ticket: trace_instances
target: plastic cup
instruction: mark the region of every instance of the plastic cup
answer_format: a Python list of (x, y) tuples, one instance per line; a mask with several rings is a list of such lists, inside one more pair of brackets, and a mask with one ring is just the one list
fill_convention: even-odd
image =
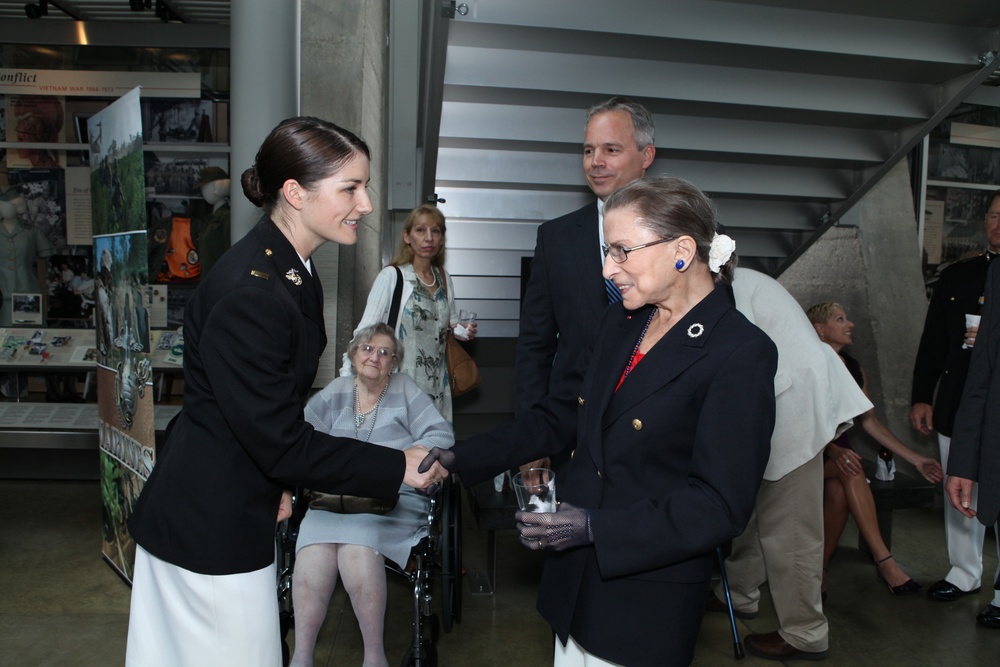
[[(967, 330), (972, 327), (979, 327), (981, 320), (981, 315), (977, 314), (970, 314), (966, 313), (965, 316), (965, 324)], [(963, 342), (962, 349), (968, 349), (972, 347), (972, 345)]]

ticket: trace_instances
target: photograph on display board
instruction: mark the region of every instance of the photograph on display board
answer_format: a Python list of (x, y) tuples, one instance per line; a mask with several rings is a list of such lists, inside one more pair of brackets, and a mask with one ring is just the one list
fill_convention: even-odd
[(941, 143), (929, 152), (928, 167), (928, 178), (935, 180), (945, 180), (958, 182), (1000, 186), (1000, 149), (959, 144)]
[(143, 139), (148, 142), (213, 142), (212, 119), (212, 102), (207, 100), (152, 100), (142, 100), (143, 124)]
[(176, 158), (161, 156), (148, 151), (145, 156), (145, 171), (147, 196), (161, 196), (165, 195), (187, 197), (200, 194), (199, 182), (203, 170), (210, 167), (227, 168), (227, 160), (223, 158)]
[[(6, 100), (6, 118), (7, 136), (13, 141), (24, 143), (65, 143), (65, 98), (53, 96), (31, 95), (7, 95)], [(8, 151), (7, 164), (9, 168), (64, 168), (66, 164), (65, 153), (56, 149), (37, 148), (18, 148)]]
[(65, 171), (61, 169), (11, 169), (8, 174), (9, 181), (24, 199), (25, 207), (23, 221), (43, 234), (47, 239), (49, 244), (56, 253), (66, 253), (68, 245), (67, 237)]
[(116, 368), (125, 355), (139, 353), (148, 354), (150, 350), (147, 271), (145, 259), (145, 232), (95, 237), (94, 249), (97, 260), (95, 284), (96, 330), (97, 345), (103, 356), (101, 364)]
[[(102, 550), (105, 557), (127, 581), (132, 581), (135, 553), (135, 544), (127, 528), (127, 523), (143, 485), (153, 468), (155, 456), (152, 440), (136, 438), (137, 433), (154, 432), (152, 391), (146, 391), (144, 395), (136, 397), (142, 408), (136, 411), (136, 421), (128, 428), (122, 428), (116, 406), (105, 402), (99, 402), (99, 422), (101, 493), (103, 507)], [(119, 390), (118, 375), (109, 369), (99, 366), (96, 371), (98, 396), (110, 394)]]
[(145, 196), (144, 165), (141, 130), (137, 123), (126, 128), (115, 113), (108, 113), (116, 109), (114, 104), (87, 119), (91, 171), (92, 224), (95, 236), (145, 228)]
[(13, 311), (13, 323), (17, 325), (36, 324), (42, 324), (41, 304), (42, 298), (41, 294), (31, 293), (19, 293), (15, 292), (11, 296)]
[(88, 320), (92, 318), (95, 304), (96, 280), (91, 267), (92, 258), (89, 253), (85, 255), (55, 255), (49, 258), (47, 271), (48, 319), (81, 319)]

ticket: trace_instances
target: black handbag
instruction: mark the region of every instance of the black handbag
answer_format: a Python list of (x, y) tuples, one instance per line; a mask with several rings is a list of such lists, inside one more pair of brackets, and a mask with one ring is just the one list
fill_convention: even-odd
[(336, 494), (307, 490), (308, 507), (312, 509), (327, 511), (336, 513), (351, 514), (367, 513), (372, 514), (386, 514), (394, 509), (398, 501), (398, 495), (391, 499), (386, 499), (356, 496), (347, 494)]

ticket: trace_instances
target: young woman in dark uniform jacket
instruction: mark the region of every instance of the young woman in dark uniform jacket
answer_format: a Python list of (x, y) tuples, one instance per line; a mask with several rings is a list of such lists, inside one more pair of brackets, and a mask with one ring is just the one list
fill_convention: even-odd
[(242, 175), (244, 194), (265, 212), (257, 226), (223, 255), (193, 296), (185, 312), (184, 407), (168, 429), (167, 439), (128, 523), (137, 546), (126, 665), (268, 665), (281, 665), (274, 563), (274, 525), (291, 509), (283, 490), (295, 486), (385, 498), (397, 495), (401, 482), (421, 488), (441, 477), (440, 470), (419, 476), (420, 447), (402, 452), (317, 432), (304, 420), (303, 408), (326, 343), (321, 286), (309, 256), (326, 241), (355, 244), (359, 219), (373, 209), (365, 190), (369, 175), (369, 149), (360, 138), (334, 124), (302, 116), (281, 122), (261, 145), (254, 165)]

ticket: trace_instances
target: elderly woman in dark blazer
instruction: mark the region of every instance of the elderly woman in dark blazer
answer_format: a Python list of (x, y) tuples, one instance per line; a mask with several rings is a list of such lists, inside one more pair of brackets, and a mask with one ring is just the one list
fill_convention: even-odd
[(280, 666), (281, 662), (275, 571), (274, 523), (291, 512), (285, 490), (296, 485), (324, 491), (389, 498), (397, 496), (401, 483), (421, 488), (441, 477), (437, 472), (428, 480), (415, 472), (423, 457), (417, 447), (404, 452), (318, 432), (304, 418), (304, 405), (327, 341), (324, 329), (322, 291), (311, 256), (324, 242), (355, 244), (359, 219), (373, 209), (365, 190), (369, 175), (369, 148), (359, 137), (329, 122), (301, 116), (281, 122), (262, 143), (254, 165), (243, 174), (244, 194), (265, 212), (254, 229), (227, 251), (195, 292), (184, 313), (184, 407), (168, 428), (166, 442), (130, 517), (129, 528), (137, 544), (126, 665)]
[(605, 255), (604, 275), (622, 290), (623, 306), (610, 307), (595, 333), (578, 398), (569, 402), (552, 396), (518, 420), (444, 450), (432, 449), (425, 464), (438, 460), (472, 486), (502, 469), (574, 446), (574, 455), (556, 479), (557, 513), (517, 514), (523, 544), (549, 552), (539, 589), (538, 609), (557, 633), (554, 665), (615, 664), (633, 666), (690, 665), (702, 617), (714, 549), (743, 530), (749, 519), (768, 458), (774, 415), (774, 378), (778, 354), (771, 340), (735, 309), (727, 287), (735, 261), (733, 240), (718, 233), (714, 207), (701, 191), (679, 178), (653, 177), (634, 182), (606, 199), (604, 215)]

